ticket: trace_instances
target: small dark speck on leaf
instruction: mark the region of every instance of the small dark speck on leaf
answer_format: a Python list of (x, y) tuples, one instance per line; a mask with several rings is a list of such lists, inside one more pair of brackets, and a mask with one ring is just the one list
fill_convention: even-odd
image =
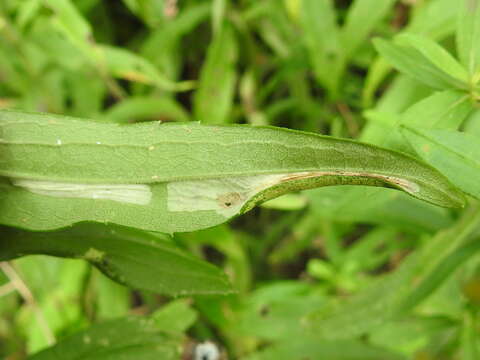
[(228, 208), (243, 200), (241, 195), (240, 194), (235, 192), (231, 192), (226, 194), (220, 195), (217, 199), (218, 204), (222, 207), (224, 208)]
[(270, 313), (270, 309), (269, 306), (265, 305), (261, 307), (260, 312), (259, 312), (261, 317), (266, 317)]

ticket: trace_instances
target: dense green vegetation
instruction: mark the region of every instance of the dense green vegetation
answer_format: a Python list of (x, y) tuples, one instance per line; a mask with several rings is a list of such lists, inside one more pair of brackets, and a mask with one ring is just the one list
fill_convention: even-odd
[[(218, 360), (210, 345), (197, 345), (207, 340), (216, 343), (223, 358), (247, 360), (333, 360), (480, 359), (480, 181), (480, 0), (261, 0), (0, 0), (0, 357), (10, 360), (179, 359)], [(134, 205), (117, 201), (53, 196), (51, 187), (39, 193), (37, 179), (24, 179), (27, 172), (46, 180), (146, 185), (134, 191), (153, 191), (153, 199), (163, 198), (142, 212), (134, 207), (150, 201), (142, 196)], [(222, 198), (221, 209), (200, 197), (177, 194), (238, 190), (238, 183), (248, 189)], [(275, 189), (259, 194), (250, 191), (252, 184), (269, 188), (264, 174), (295, 174), (293, 183), (276, 177)], [(157, 175), (149, 162), (164, 158), (176, 165)], [(254, 208), (250, 197), (260, 201), (287, 192)], [(240, 192), (246, 201), (234, 206)], [(308, 187), (348, 183), (300, 191)], [(64, 115), (97, 121), (74, 120)], [(91, 191), (76, 187), (76, 194)], [(157, 142), (167, 144), (158, 152)]]

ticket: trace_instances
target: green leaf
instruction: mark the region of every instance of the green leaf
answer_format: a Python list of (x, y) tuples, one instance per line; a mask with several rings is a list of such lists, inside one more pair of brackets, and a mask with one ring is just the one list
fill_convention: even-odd
[(391, 42), (381, 39), (375, 39), (374, 43), (378, 51), (389, 62), (400, 71), (434, 88), (441, 89), (457, 88), (462, 89), (468, 89), (468, 77), (465, 69), (463, 69), (449, 53), (434, 42), (427, 38), (410, 34), (405, 34), (397, 37), (395, 42)]
[(72, 41), (79, 45), (88, 42), (92, 34), (92, 30), (90, 25), (70, 0), (43, 0), (45, 5), (53, 10), (55, 15), (54, 19), (57, 26), (61, 28), (62, 32), (66, 34)]
[(341, 222), (351, 222), (388, 225), (397, 227), (410, 232), (432, 232), (450, 225), (452, 221), (451, 217), (445, 209), (435, 207), (407, 196), (398, 192), (392, 192), (386, 189), (378, 188), (364, 188), (347, 186), (345, 187), (326, 187), (305, 192), (309, 199), (312, 211), (319, 217)]
[[(432, 89), (406, 75), (398, 75), (391, 84), (374, 109), (365, 111), (364, 115), (369, 121), (361, 132), (360, 140), (378, 145), (384, 144), (385, 140), (391, 130), (391, 128), (398, 120), (398, 114), (403, 113), (409, 107), (432, 94)], [(388, 118), (384, 116), (379, 117), (375, 114), (386, 114)]]
[(191, 89), (193, 85), (191, 81), (184, 81), (177, 83), (169, 79), (159, 72), (157, 68), (146, 59), (136, 54), (125, 49), (106, 45), (98, 45), (95, 49), (95, 58), (100, 67), (104, 67), (112, 76), (123, 79), (156, 86), (162, 89), (170, 91), (183, 91)]
[(27, 0), (21, 2), (18, 11), (16, 18), (16, 22), (20, 28), (22, 28), (33, 20), (38, 13), (41, 8), (41, 0)]
[(441, 336), (447, 331), (454, 331), (456, 327), (457, 323), (453, 320), (445, 316), (439, 315), (434, 315), (430, 316), (409, 316), (408, 318), (385, 324), (373, 332), (369, 334), (369, 341), (373, 344), (391, 349), (407, 355), (409, 359), (415, 359), (415, 353), (429, 344), (430, 340), (436, 336)]
[(162, 26), (152, 30), (142, 44), (141, 49), (141, 54), (171, 79), (177, 79), (183, 65), (184, 59), (180, 54), (179, 48), (182, 42), (182, 37), (193, 31), (195, 27), (208, 18), (211, 8), (211, 4), (207, 3), (201, 3), (182, 8), (182, 12), (181, 10), (174, 19), (171, 19)]
[(311, 332), (320, 338), (333, 340), (340, 339), (345, 339), (356, 337), (377, 327), (392, 319), (396, 314), (396, 310), (410, 290), (411, 282), (414, 278), (416, 269), (419, 261), (419, 255), (416, 253), (409, 256), (399, 269), (392, 273), (378, 279), (366, 289), (355, 295), (343, 301), (326, 306), (321, 309), (316, 311), (308, 316), (308, 322)]
[[(99, 271), (93, 271), (91, 276), (95, 293), (96, 304), (95, 309), (95, 318), (98, 320), (103, 320), (116, 318), (127, 315), (130, 309), (131, 295), (130, 289), (116, 282), (105, 276)], [(48, 260), (52, 260), (50, 256)]]
[(472, 104), (469, 100), (469, 96), (463, 92), (452, 90), (444, 90), (446, 91), (436, 92), (409, 107), (402, 115), (400, 125), (404, 125), (414, 127), (444, 129), (450, 129), (455, 130), (459, 128), (472, 110)]
[(355, 0), (349, 9), (346, 17), (345, 24), (342, 29), (342, 43), (347, 56), (351, 56), (366, 39), (369, 34), (380, 21), (388, 14), (395, 3), (395, 0), (386, 0), (382, 1), (372, 0)]
[[(38, 304), (37, 308), (27, 305), (12, 313), (21, 333), (25, 335), (27, 352), (32, 353), (38, 351), (52, 344), (54, 338), (53, 334), (73, 330), (84, 320), (82, 305), (78, 301), (79, 296), (85, 288), (85, 280), (88, 275), (89, 267), (87, 263), (73, 260), (60, 259), (44, 256), (36, 256), (34, 257), (24, 257), (15, 261), (12, 267), (19, 277), (25, 284)], [(38, 310), (42, 313), (44, 318), (43, 322), (38, 322)]]
[(118, 103), (111, 107), (105, 112), (104, 116), (106, 119), (120, 123), (125, 123), (149, 120), (174, 121), (190, 121), (189, 116), (182, 106), (173, 99), (169, 97), (153, 97), (140, 96), (136, 97), (130, 97), (121, 102)]
[(417, 4), (414, 11), (412, 11), (413, 19), (409, 21), (407, 28), (407, 32), (423, 35), (433, 39), (440, 40), (450, 36), (454, 32), (459, 8), (457, 1), (453, 2), (450, 0), (433, 0), (421, 4)]
[(212, 27), (213, 31), (215, 34), (221, 31), (222, 25), (225, 19), (225, 14), (229, 5), (230, 0), (213, 0), (211, 5), (212, 9)]
[(8, 225), (38, 230), (55, 229), (86, 220), (124, 225), (167, 233), (196, 230), (222, 223), (234, 216), (246, 212), (258, 203), (292, 191), (330, 185), (350, 184), (393, 187), (404, 191), (417, 198), (445, 207), (463, 206), (463, 196), (440, 173), (423, 163), (403, 154), (356, 142), (277, 128), (240, 126), (205, 126), (195, 123), (143, 123), (131, 125), (106, 124), (51, 115), (4, 111), (0, 115), (1, 142), (0, 149), (0, 188), (0, 201), (9, 211), (0, 213), (0, 222)]
[(460, 10), (458, 16), (456, 34), (456, 42), (458, 55), (463, 65), (468, 71), (470, 76), (477, 76), (477, 80), (478, 78), (480, 67), (480, 4), (479, 0), (461, 0)]
[(298, 210), (307, 207), (307, 199), (301, 195), (293, 194), (285, 194), (280, 197), (270, 200), (260, 205), (264, 208), (268, 208), (273, 209), (290, 211), (294, 210)]
[(287, 341), (293, 338), (304, 338), (306, 335), (304, 323), (302, 321), (303, 317), (319, 308), (325, 306), (326, 299), (312, 286), (304, 283), (289, 281), (284, 281), (267, 285), (262, 287), (251, 294), (243, 306), (238, 320), (236, 332), (245, 336), (254, 336), (267, 341)]
[(181, 355), (181, 344), (179, 340), (171, 338), (159, 331), (151, 320), (133, 317), (118, 319), (95, 325), (83, 332), (70, 336), (57, 344), (28, 358), (28, 360), (68, 360), (111, 360), (115, 359), (136, 360), (177, 360)]
[(469, 310), (464, 316), (464, 322), (462, 331), (461, 342), (461, 347), (462, 359), (467, 360), (477, 360), (480, 356), (480, 345), (478, 339), (478, 333), (479, 317), (478, 313), (474, 310)]
[(408, 46), (415, 49), (424, 56), (424, 58), (431, 62), (435, 66), (453, 78), (462, 82), (468, 83), (468, 74), (465, 68), (461, 66), (451, 54), (435, 42), (426, 37), (412, 34), (402, 34), (396, 38), (397, 43), (403, 46)]
[(167, 333), (177, 334), (181, 334), (188, 330), (193, 325), (197, 319), (197, 312), (191, 308), (188, 299), (178, 299), (180, 300), (175, 300), (162, 307), (161, 309), (157, 311), (151, 316), (158, 328)]
[(459, 266), (463, 264), (473, 256), (479, 253), (480, 249), (480, 242), (478, 239), (477, 241), (473, 241), (446, 254), (445, 258), (439, 257), (443, 261), (439, 261), (439, 264), (424, 276), (421, 282), (417, 279), (419, 283), (411, 293), (405, 300), (399, 308), (398, 312), (407, 312), (430, 295), (450, 277)]
[(447, 280), (449, 276), (456, 268), (467, 260), (478, 251), (480, 244), (478, 240), (471, 241), (478, 229), (480, 221), (480, 213), (477, 207), (469, 207), (462, 213), (460, 218), (452, 226), (437, 233), (419, 250), (419, 264), (416, 274), (415, 281), (412, 285), (410, 294), (404, 299), (396, 311), (402, 315), (416, 306)]
[(412, 152), (411, 148), (402, 136), (398, 130), (400, 126), (404, 125), (414, 128), (418, 127), (423, 128), (448, 129), (455, 130), (459, 128), (472, 110), (472, 105), (469, 96), (462, 92), (454, 90), (447, 90), (440, 92), (436, 92), (430, 96), (425, 98), (411, 106), (402, 114), (396, 123), (394, 128), (391, 129), (386, 136), (385, 142), (382, 145), (395, 150), (399, 150), (407, 152)]
[(340, 33), (336, 21), (336, 15), (332, 0), (303, 0), (301, 4), (301, 23), (303, 27), (305, 42), (313, 69), (318, 82), (327, 88), (331, 96), (336, 96), (341, 75), (343, 71), (345, 61), (340, 44)]
[(194, 114), (196, 119), (201, 122), (207, 124), (222, 124), (230, 122), (229, 117), (232, 108), (236, 79), (236, 73), (235, 68), (238, 56), (237, 43), (232, 28), (226, 23), (223, 28), (217, 33), (208, 48), (207, 57), (201, 71), (198, 87), (194, 97)]
[(163, 0), (148, 1), (140, 0), (123, 0), (123, 2), (129, 9), (149, 26), (153, 28), (158, 27), (163, 24), (164, 19), (166, 10), (165, 1)]
[(317, 359), (340, 360), (406, 360), (404, 356), (373, 346), (367, 345), (363, 342), (354, 340), (344, 341), (325, 341), (314, 339), (304, 339), (298, 338), (292, 338), (287, 341), (268, 347), (264, 350), (241, 359), (244, 360), (268, 360)]
[(457, 186), (465, 192), (480, 199), (480, 184), (478, 180), (480, 177), (480, 144), (479, 137), (471, 134), (448, 130), (427, 130), (419, 128), (404, 127), (402, 131), (403, 134), (420, 157), (437, 168)]
[(0, 260), (6, 260), (30, 254), (42, 254), (55, 256), (85, 259), (95, 265), (106, 275), (119, 282), (135, 288), (173, 295), (200, 294), (226, 294), (232, 290), (224, 273), (213, 266), (182, 251), (163, 236), (159, 236), (132, 229), (112, 225), (90, 224), (83, 223), (67, 229), (54, 232), (32, 232), (6, 227), (1, 228), (2, 236), (0, 243)]

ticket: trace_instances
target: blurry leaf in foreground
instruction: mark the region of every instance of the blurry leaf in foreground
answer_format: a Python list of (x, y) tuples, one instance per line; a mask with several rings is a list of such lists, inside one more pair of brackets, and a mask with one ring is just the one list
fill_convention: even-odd
[(221, 270), (182, 251), (164, 236), (156, 235), (120, 226), (83, 223), (70, 228), (54, 232), (32, 232), (6, 227), (1, 228), (2, 236), (0, 243), (0, 260), (6, 260), (30, 254), (42, 254), (62, 257), (81, 258), (89, 261), (114, 280), (132, 287), (170, 295), (205, 294), (226, 294), (232, 291), (226, 276)]
[(114, 320), (95, 325), (85, 331), (68, 337), (52, 347), (42, 351), (28, 358), (28, 360), (112, 360), (116, 359), (129, 360), (178, 360), (181, 354), (181, 342), (177, 339), (171, 338), (158, 330), (153, 321), (145, 318), (128, 317)]
[(267, 347), (266, 349), (252, 355), (242, 358), (242, 360), (301, 360), (305, 359), (346, 360), (406, 360), (406, 357), (374, 346), (367, 345), (362, 342), (353, 340), (347, 341), (322, 341), (311, 339), (305, 339), (301, 337), (293, 337), (287, 341)]
[(436, 168), (438, 169), (463, 191), (480, 199), (480, 137), (467, 133), (449, 130), (429, 130), (418, 128), (404, 127), (402, 132), (419, 156)]

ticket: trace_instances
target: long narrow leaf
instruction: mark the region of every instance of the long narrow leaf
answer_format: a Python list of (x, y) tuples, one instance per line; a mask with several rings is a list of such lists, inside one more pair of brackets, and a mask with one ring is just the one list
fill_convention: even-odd
[(38, 230), (53, 229), (88, 220), (105, 223), (109, 222), (167, 233), (200, 229), (221, 223), (238, 214), (246, 212), (256, 204), (287, 192), (321, 186), (350, 184), (393, 187), (404, 191), (415, 197), (445, 207), (463, 206), (463, 197), (440, 173), (419, 161), (405, 155), (358, 142), (275, 128), (240, 126), (204, 126), (194, 123), (146, 123), (131, 125), (106, 124), (50, 115), (5, 111), (0, 114), (0, 176), (0, 206), (9, 211), (0, 211), (0, 222), (8, 225)]

